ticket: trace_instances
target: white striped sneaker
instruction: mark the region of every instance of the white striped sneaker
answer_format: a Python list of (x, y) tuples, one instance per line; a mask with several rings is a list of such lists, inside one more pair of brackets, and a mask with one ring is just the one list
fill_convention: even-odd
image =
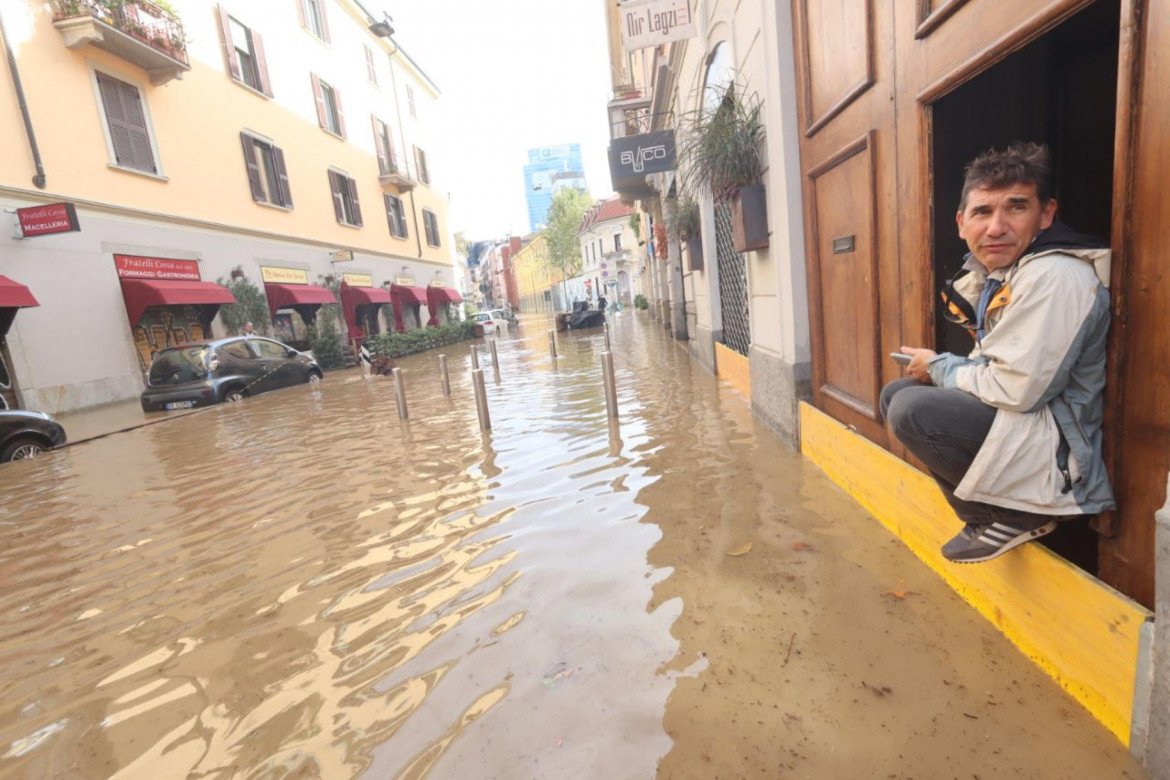
[(968, 524), (952, 539), (942, 547), (942, 555), (951, 562), (971, 563), (991, 560), (1022, 544), (1039, 538), (1055, 530), (1057, 524), (1056, 519), (1040, 518), (1021, 518), (990, 523)]

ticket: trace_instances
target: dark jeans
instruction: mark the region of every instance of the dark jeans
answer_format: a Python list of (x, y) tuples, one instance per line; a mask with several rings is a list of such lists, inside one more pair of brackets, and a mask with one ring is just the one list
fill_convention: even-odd
[(959, 517), (966, 523), (987, 523), (999, 520), (1035, 516), (1027, 513), (978, 502), (965, 501), (954, 496), (954, 489), (962, 480), (989, 432), (997, 410), (964, 391), (937, 387), (907, 377), (893, 381), (882, 390), (880, 401), (881, 412), (896, 437), (920, 460), (925, 464)]

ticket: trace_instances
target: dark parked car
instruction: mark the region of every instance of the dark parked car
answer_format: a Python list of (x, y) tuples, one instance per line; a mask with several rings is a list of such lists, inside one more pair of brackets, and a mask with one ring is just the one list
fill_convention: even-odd
[(249, 396), (293, 385), (320, 381), (323, 371), (313, 358), (276, 341), (258, 337), (234, 337), (225, 339), (195, 342), (161, 351), (155, 356), (147, 376), (147, 387), (141, 397), (142, 408), (148, 412), (206, 406), (226, 401), (235, 402)]
[(39, 412), (12, 410), (1, 410), (0, 415), (0, 462), (32, 458), (42, 452), (65, 443), (66, 435), (62, 426), (46, 414)]

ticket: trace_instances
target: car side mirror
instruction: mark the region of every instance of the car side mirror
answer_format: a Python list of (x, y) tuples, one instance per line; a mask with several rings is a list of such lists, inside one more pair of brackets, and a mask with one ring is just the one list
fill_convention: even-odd
[(300, 352), (292, 348), (288, 348), (286, 355), (289, 358), (294, 358), (300, 355)]

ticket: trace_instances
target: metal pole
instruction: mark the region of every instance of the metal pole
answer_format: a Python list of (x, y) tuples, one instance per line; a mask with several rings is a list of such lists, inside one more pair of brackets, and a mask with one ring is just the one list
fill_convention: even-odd
[(402, 369), (397, 367), (392, 370), (392, 375), (394, 380), (397, 403), (399, 415), (401, 419), (405, 420), (409, 418), (404, 383), (402, 375)]
[(491, 424), (482, 369), (475, 368), (472, 372), (473, 385), (478, 416), (481, 429), (486, 431), (491, 429)]
[(494, 370), (497, 375), (499, 374), (499, 365), (497, 349), (497, 339), (492, 339), (489, 343), (493, 366)]
[(610, 331), (608, 322), (604, 323), (605, 349), (609, 353), (611, 350), (610, 335)]
[(557, 360), (557, 353), (555, 335), (553, 330), (548, 330), (548, 336), (550, 356), (553, 360)]
[(442, 391), (444, 396), (450, 396), (451, 394), (450, 385), (447, 362), (445, 354), (439, 354), (439, 367)]
[(607, 351), (601, 353), (601, 360), (603, 375), (603, 383), (608, 417), (611, 419), (618, 419), (618, 408), (612, 356), (611, 352)]
[(471, 345), (470, 349), (472, 369), (475, 370), (480, 368), (477, 349), (475, 345)]

